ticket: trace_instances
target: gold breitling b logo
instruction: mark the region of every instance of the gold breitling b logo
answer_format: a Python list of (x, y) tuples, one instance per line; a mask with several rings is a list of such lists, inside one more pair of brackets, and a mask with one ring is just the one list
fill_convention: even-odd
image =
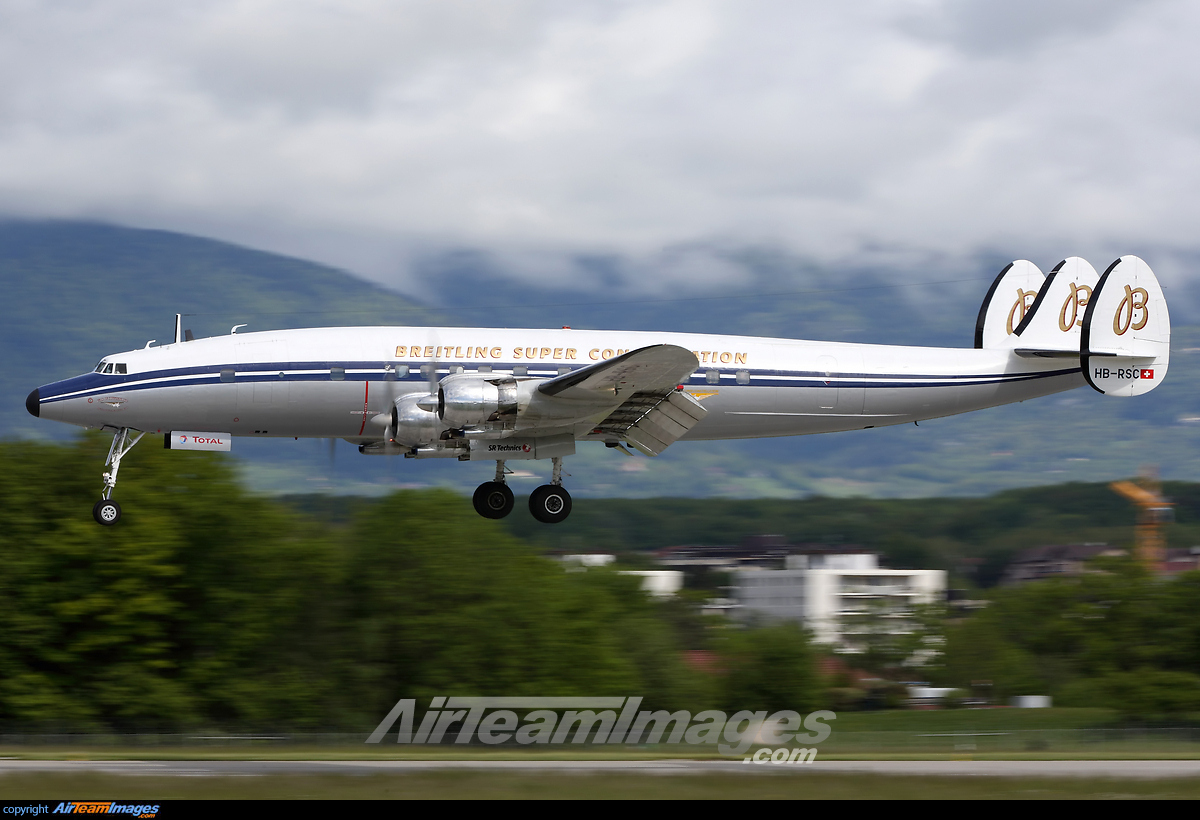
[(1087, 306), (1092, 294), (1092, 287), (1070, 283), (1070, 292), (1060, 311), (1059, 322), (1060, 331), (1067, 332), (1076, 326), (1082, 327), (1082, 318), (1079, 314), (1079, 309)]
[[(1124, 287), (1125, 294), (1116, 311), (1113, 322), (1113, 329), (1116, 335), (1124, 335), (1132, 326), (1132, 330), (1142, 330), (1148, 322), (1148, 312), (1147, 308), (1148, 292), (1142, 288), (1131, 288), (1127, 283)], [(1135, 317), (1140, 313), (1140, 318), (1135, 321)]]
[(1027, 291), (1020, 288), (1017, 289), (1017, 298), (1009, 312), (1006, 323), (1006, 331), (1008, 335), (1012, 335), (1015, 329), (1023, 320), (1027, 311), (1032, 304), (1032, 300), (1037, 294), (1037, 290), (1031, 290)]

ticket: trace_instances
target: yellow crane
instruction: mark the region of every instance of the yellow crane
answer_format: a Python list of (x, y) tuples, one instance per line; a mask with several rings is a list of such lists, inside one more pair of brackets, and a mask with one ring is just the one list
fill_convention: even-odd
[(1110, 488), (1133, 502), (1139, 508), (1135, 530), (1135, 557), (1150, 571), (1161, 571), (1166, 557), (1166, 541), (1164, 525), (1173, 520), (1173, 504), (1161, 495), (1159, 480), (1149, 473), (1145, 473), (1135, 481), (1118, 481), (1110, 483)]

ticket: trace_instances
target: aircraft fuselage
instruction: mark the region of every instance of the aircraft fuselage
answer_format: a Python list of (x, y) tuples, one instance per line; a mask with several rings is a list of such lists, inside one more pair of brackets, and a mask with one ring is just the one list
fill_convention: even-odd
[[(360, 443), (381, 440), (382, 428), (371, 421), (405, 394), (428, 394), (431, 382), (459, 372), (549, 379), (648, 345), (671, 344), (694, 352), (700, 366), (682, 385), (709, 413), (682, 437), (691, 440), (734, 439), (834, 432), (911, 422), (1030, 399), (1084, 386), (1078, 359), (1029, 359), (1005, 349), (958, 349), (852, 344), (738, 336), (622, 331), (366, 327), (253, 332), (163, 345), (106, 356), (105, 362), (123, 366), (124, 373), (95, 372), (48, 384), (30, 394), (29, 409), (42, 417), (90, 428), (121, 427), (154, 432), (186, 430), (258, 437), (337, 437)], [(577, 440), (596, 438), (588, 421), (573, 425)]]

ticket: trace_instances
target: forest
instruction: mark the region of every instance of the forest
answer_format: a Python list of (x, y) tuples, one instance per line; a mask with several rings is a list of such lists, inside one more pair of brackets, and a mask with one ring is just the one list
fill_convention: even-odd
[[(216, 454), (167, 451), (143, 444), (123, 466), (119, 496), (126, 513), (117, 527), (99, 528), (90, 518), (108, 441), (97, 434), (62, 443), (0, 442), (0, 731), (168, 732), (199, 729), (368, 732), (399, 698), (456, 695), (637, 695), (651, 708), (700, 710), (862, 708), (886, 702), (845, 695), (847, 686), (864, 685), (822, 674), (826, 654), (797, 624), (744, 624), (699, 613), (700, 589), (661, 601), (640, 592), (638, 580), (616, 570), (647, 565), (649, 539), (621, 541), (622, 527), (599, 523), (615, 502), (592, 501), (596, 548), (619, 547), (616, 568), (572, 572), (518, 527), (473, 515), (466, 500), (446, 490), (403, 490), (380, 499), (274, 500), (245, 490), (231, 462)], [(1052, 693), (1061, 705), (1107, 705), (1130, 717), (1200, 711), (1200, 573), (1155, 579), (1129, 563), (1114, 559), (1083, 577), (977, 591), (988, 605), (968, 614), (931, 606), (912, 635), (840, 660), (890, 687), (917, 679), (970, 689), (984, 678), (996, 700), (1013, 694)], [(886, 557), (911, 566), (959, 561), (958, 544), (982, 543), (982, 550), (1018, 548), (1020, 531), (1065, 532), (1074, 513), (1061, 511), (1068, 498), (1100, 500), (1096, 486), (1068, 486), (977, 500), (903, 501), (844, 500), (816, 520), (817, 501), (786, 502), (810, 533), (881, 544)], [(783, 519), (748, 517), (728, 502), (709, 502), (712, 514), (742, 515), (742, 528), (710, 522), (712, 539), (735, 539)], [(1106, 496), (1108, 506), (1076, 519), (1116, 534), (1132, 532), (1120, 501)], [(661, 531), (684, 519), (667, 500), (649, 500), (622, 522), (659, 522)], [(1180, 529), (1188, 528), (1195, 489), (1167, 485), (1180, 500)], [(586, 530), (573, 534), (580, 548), (592, 547)]]

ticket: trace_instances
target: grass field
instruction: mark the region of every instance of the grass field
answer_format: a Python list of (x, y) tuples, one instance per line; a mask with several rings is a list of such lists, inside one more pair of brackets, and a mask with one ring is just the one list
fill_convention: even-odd
[(926, 777), (805, 773), (764, 775), (519, 774), (476, 772), (437, 772), (396, 775), (345, 776), (341, 775), (173, 778), (90, 774), (40, 774), (24, 776), (0, 776), (0, 800), (58, 800), (315, 799), (736, 799), (1200, 799), (1200, 779), (1156, 780), (1070, 778)]
[[(821, 759), (939, 759), (969, 757), (982, 759), (1200, 759), (1200, 727), (1134, 728), (1118, 726), (1113, 712), (1105, 709), (963, 709), (957, 710), (841, 713), (832, 723), (833, 734), (818, 747)], [(303, 735), (275, 738), (198, 737), (183, 735), (97, 736), (0, 736), (0, 757), (34, 759), (252, 760), (443, 759), (597, 759), (720, 758), (716, 747), (665, 744), (607, 747), (566, 745), (548, 746), (417, 745), (397, 744), (392, 734), (379, 744), (365, 744), (363, 735)]]

